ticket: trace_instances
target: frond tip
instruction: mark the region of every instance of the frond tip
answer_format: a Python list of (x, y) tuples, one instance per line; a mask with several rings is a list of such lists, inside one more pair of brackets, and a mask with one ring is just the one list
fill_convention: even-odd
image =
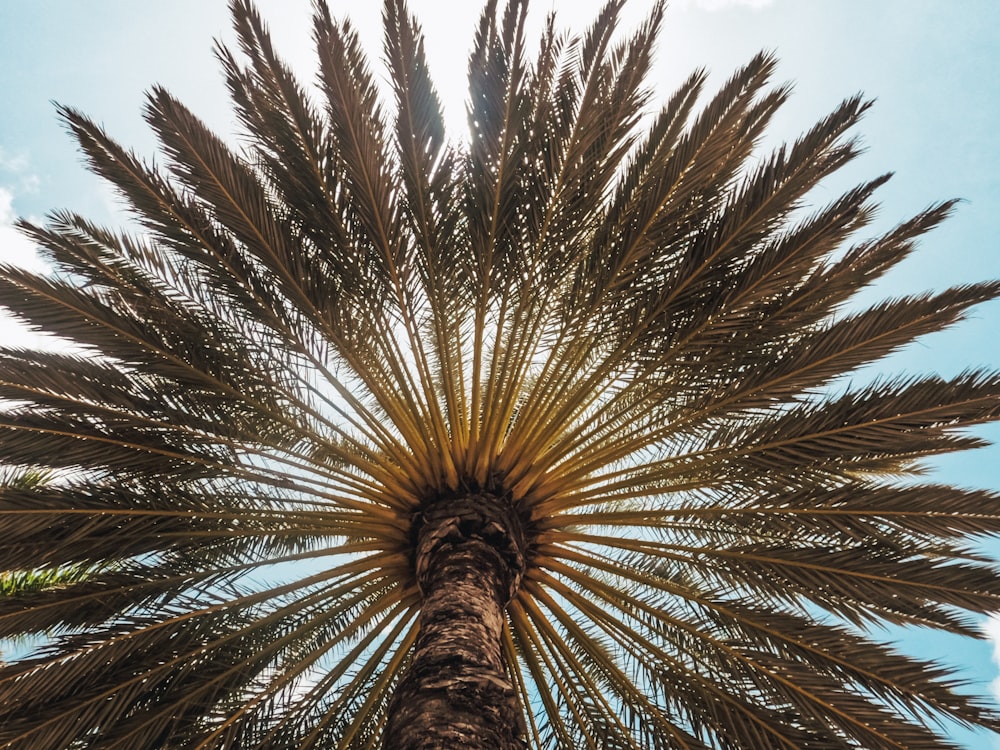
[[(160, 87), (149, 92), (145, 114), (162, 152), (159, 166), (135, 156), (79, 111), (59, 110), (92, 170), (108, 181), (133, 210), (131, 231), (108, 230), (68, 211), (19, 226), (52, 260), (52, 274), (0, 266), (0, 304), (23, 322), (74, 344), (64, 352), (0, 348), (0, 645), (17, 647), (0, 668), (0, 749), (395, 747), (429, 710), (413, 693), (447, 718), (456, 694), (471, 715), (486, 700), (502, 747), (696, 750), (949, 747), (936, 727), (947, 720), (1000, 732), (1000, 715), (958, 688), (955, 672), (874, 640), (871, 628), (889, 624), (978, 636), (973, 616), (1000, 610), (999, 570), (971, 551), (970, 539), (1000, 532), (997, 493), (917, 479), (927, 458), (984, 444), (975, 427), (1000, 419), (1000, 373), (969, 370), (957, 376), (867, 374), (917, 339), (960, 323), (974, 306), (1000, 297), (1000, 282), (983, 282), (861, 305), (857, 295), (906, 258), (955, 205), (946, 201), (865, 242), (883, 175), (816, 207), (813, 189), (858, 154), (852, 132), (870, 104), (852, 96), (794, 142), (762, 154), (762, 137), (790, 90), (770, 84), (774, 57), (756, 55), (699, 108), (707, 76), (696, 72), (650, 117), (648, 77), (663, 3), (630, 35), (617, 30), (623, 2), (611, 0), (582, 35), (562, 34), (550, 18), (536, 51), (529, 50), (525, 0), (486, 3), (469, 60), (469, 139), (449, 143), (419, 24), (402, 0), (385, 0), (386, 93), (356, 31), (317, 1), (313, 26), (320, 75), (310, 90), (277, 55), (264, 22), (248, 0), (231, 0), (237, 50), (217, 48), (241, 132), (236, 147)], [(478, 748), (467, 723), (434, 720), (441, 743)]]

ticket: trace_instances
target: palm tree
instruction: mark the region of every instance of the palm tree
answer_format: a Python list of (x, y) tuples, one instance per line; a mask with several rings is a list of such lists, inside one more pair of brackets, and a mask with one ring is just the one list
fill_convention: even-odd
[(0, 569), (11, 582), (0, 599), (0, 637), (35, 636), (40, 648), (0, 667), (0, 747), (7, 748), (754, 748), (947, 748), (938, 720), (1000, 729), (1000, 718), (980, 701), (956, 691), (949, 669), (904, 655), (869, 634), (877, 624), (918, 625), (975, 637), (975, 615), (1000, 608), (997, 570), (970, 550), (969, 537), (1000, 531), (996, 494), (917, 480), (922, 458), (981, 444), (966, 428), (1000, 417), (1000, 374), (866, 378), (860, 371), (921, 336), (956, 324), (973, 305), (1000, 296), (1000, 283), (981, 283), (859, 307), (853, 297), (902, 260), (953, 207), (943, 202), (867, 242), (854, 239), (871, 219), (880, 176), (816, 209), (809, 190), (857, 155), (850, 132), (869, 104), (852, 97), (793, 143), (764, 154), (758, 143), (789, 90), (768, 84), (775, 60), (758, 55), (699, 107), (706, 75), (696, 72), (649, 118), (646, 78), (663, 6), (623, 41), (614, 34), (622, 0), (611, 0), (583, 35), (565, 36), (550, 18), (536, 51), (525, 49), (526, 0), (488, 1), (470, 54), (469, 142), (449, 144), (418, 28), (401, 0), (385, 1), (385, 54), (394, 105), (385, 105), (356, 33), (318, 1), (314, 29), (320, 64), (316, 94), (309, 94), (279, 59), (250, 0), (231, 0), (240, 53), (218, 50), (244, 137), (236, 150), (163, 89), (150, 92), (145, 116), (161, 142), (162, 167), (142, 161), (77, 110), (60, 110), (94, 170), (117, 188), (137, 219), (132, 232), (109, 230), (68, 212), (22, 228), (52, 259), (51, 275), (3, 267), (0, 301), (23, 321), (73, 343), (64, 352), (0, 351), (0, 460), (12, 476), (0, 493)]

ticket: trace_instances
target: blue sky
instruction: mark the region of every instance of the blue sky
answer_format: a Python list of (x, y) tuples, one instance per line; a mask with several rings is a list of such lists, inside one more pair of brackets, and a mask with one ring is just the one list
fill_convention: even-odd
[[(966, 199), (950, 222), (923, 240), (921, 253), (894, 273), (877, 292), (888, 296), (1000, 276), (1000, 3), (995, 0), (674, 0), (669, 7), (654, 83), (664, 98), (693, 67), (708, 66), (716, 84), (759, 49), (775, 50), (781, 62), (777, 79), (795, 81), (795, 95), (775, 124), (775, 137), (794, 137), (846, 97), (861, 90), (878, 101), (859, 131), (868, 152), (814, 196), (818, 204), (828, 201), (842, 188), (889, 170), (897, 175), (881, 192), (883, 207), (873, 233), (906, 218), (940, 198)], [(166, 86), (220, 131), (230, 133), (234, 126), (211, 49), (213, 37), (230, 38), (225, 0), (174, 0), (157, 3), (113, 0), (0, 0), (0, 259), (36, 264), (32, 249), (9, 228), (14, 215), (38, 217), (55, 208), (71, 208), (102, 222), (121, 222), (112, 193), (83, 170), (74, 146), (55, 117), (52, 100), (79, 108), (101, 122), (121, 141), (150, 157), (154, 144), (140, 117), (144, 91), (155, 81)], [(969, 366), (1000, 367), (1000, 302), (982, 306), (958, 329), (924, 339), (886, 363), (886, 370), (953, 373)], [(411, 7), (424, 23), (433, 70), (454, 123), (461, 122), (464, 60), (479, 4), (463, 0), (410, 0)], [(924, 656), (942, 656), (962, 665), (971, 690), (986, 696), (999, 673), (989, 646), (906, 633), (903, 646)], [(308, 81), (312, 73), (308, 25), (309, 0), (261, 0), (260, 6), (287, 58)], [(1000, 448), (995, 447), (939, 461), (939, 478), (962, 485), (1000, 487)], [(534, 0), (535, 20), (554, 7), (564, 24), (576, 27), (591, 19), (599, 0)], [(375, 51), (380, 48), (378, 0), (362, 4), (329, 0), (336, 13), (348, 11)], [(953, 735), (971, 750), (1000, 749), (1000, 742), (956, 729)], [(625, 19), (640, 19), (652, 0), (632, 0)], [(0, 340), (10, 344), (22, 335), (0, 318)], [(1000, 619), (989, 628), (1000, 644)], [(1000, 428), (981, 432), (1000, 441)], [(1000, 557), (1000, 543), (989, 546)]]

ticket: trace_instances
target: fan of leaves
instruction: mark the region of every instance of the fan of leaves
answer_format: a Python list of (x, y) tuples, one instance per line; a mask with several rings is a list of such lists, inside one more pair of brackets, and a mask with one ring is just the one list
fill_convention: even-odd
[(433, 494), (489, 487), (508, 492), (530, 525), (529, 568), (508, 612), (503, 645), (531, 747), (646, 748), (950, 748), (934, 726), (942, 718), (999, 729), (993, 710), (958, 692), (947, 668), (908, 657), (864, 634), (874, 624), (920, 625), (975, 637), (975, 614), (1000, 609), (997, 571), (971, 552), (970, 537), (1000, 531), (996, 494), (916, 481), (921, 458), (982, 444), (966, 428), (1000, 417), (1000, 374), (972, 371), (953, 378), (897, 376), (848, 387), (844, 376), (963, 318), (970, 307), (1000, 294), (994, 281), (852, 307), (852, 297), (910, 255), (916, 239), (948, 215), (952, 203), (936, 205), (874, 240), (851, 240), (871, 219), (881, 176), (817, 208), (806, 195), (858, 153), (849, 133), (869, 104), (849, 98), (795, 142), (763, 154), (758, 143), (789, 90), (768, 84), (776, 62), (758, 55), (702, 104), (705, 73), (696, 72), (646, 120), (653, 96), (644, 82), (664, 8), (623, 39), (614, 33), (622, 1), (612, 0), (581, 36), (562, 34), (550, 17), (536, 50), (525, 47), (526, 0), (486, 4), (469, 63), (469, 140), (449, 144), (418, 28), (401, 0), (385, 1), (385, 54), (392, 97), (383, 96), (355, 31), (318, 1), (314, 29), (320, 73), (311, 95), (275, 54), (263, 23), (247, 0), (231, 0), (239, 50), (218, 49), (242, 132), (237, 150), (162, 88), (150, 92), (145, 116), (160, 140), (161, 166), (142, 161), (77, 110), (60, 110), (93, 170), (113, 185), (135, 214), (133, 232), (110, 231), (68, 212), (22, 228), (51, 258), (53, 274), (3, 267), (0, 301), (23, 322), (73, 343), (62, 352), (0, 349), (0, 461), (13, 472), (0, 493), (0, 637), (34, 635), (39, 649), (0, 668), (0, 748), (266, 748), (375, 746), (416, 632), (420, 600), (410, 558), (412, 514)]

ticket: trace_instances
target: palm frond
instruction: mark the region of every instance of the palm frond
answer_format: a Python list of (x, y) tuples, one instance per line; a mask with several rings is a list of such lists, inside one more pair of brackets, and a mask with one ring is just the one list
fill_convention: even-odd
[(522, 713), (508, 732), (530, 746), (681, 750), (756, 748), (943, 748), (942, 720), (1000, 731), (998, 712), (964, 690), (954, 670), (877, 641), (870, 631), (887, 623), (978, 636), (977, 616), (1000, 609), (997, 569), (972, 543), (1000, 531), (997, 493), (921, 480), (928, 458), (985, 444), (977, 426), (1000, 419), (1000, 374), (970, 369), (955, 377), (887, 373), (884, 359), (925, 336), (962, 323), (974, 306), (1000, 297), (1000, 281), (975, 283), (861, 305), (857, 296), (912, 254), (920, 237), (948, 217), (955, 201), (936, 204), (873, 240), (856, 239), (871, 223), (883, 174), (817, 207), (813, 189), (858, 155), (853, 131), (871, 104), (851, 96), (793, 142), (763, 153), (760, 142), (791, 89), (770, 84), (776, 60), (760, 53), (699, 107), (708, 76), (696, 71), (655, 112), (648, 75), (665, 8), (660, 2), (631, 34), (617, 29), (624, 2), (610, 0), (581, 35), (562, 33), (551, 15), (533, 52), (526, 33), (527, 1), (486, 2), (469, 58), (468, 140), (449, 142), (421, 30), (403, 0), (384, 2), (385, 93), (356, 31), (317, 0), (313, 25), (320, 74), (310, 90), (276, 53), (264, 21), (248, 0), (230, 0), (236, 45), (216, 48), (242, 133), (236, 147), (160, 87), (149, 92), (145, 116), (160, 143), (160, 164), (140, 159), (75, 109), (59, 109), (89, 164), (130, 206), (134, 227), (113, 231), (67, 211), (18, 226), (51, 260), (51, 274), (0, 266), (0, 304), (21, 321), (72, 345), (59, 353), (0, 348), (0, 643), (34, 644), (0, 666), (0, 749), (377, 747), (388, 742), (400, 693), (421, 656), (431, 553), (472, 539), (506, 571), (494, 626), (501, 669), (482, 678)]

